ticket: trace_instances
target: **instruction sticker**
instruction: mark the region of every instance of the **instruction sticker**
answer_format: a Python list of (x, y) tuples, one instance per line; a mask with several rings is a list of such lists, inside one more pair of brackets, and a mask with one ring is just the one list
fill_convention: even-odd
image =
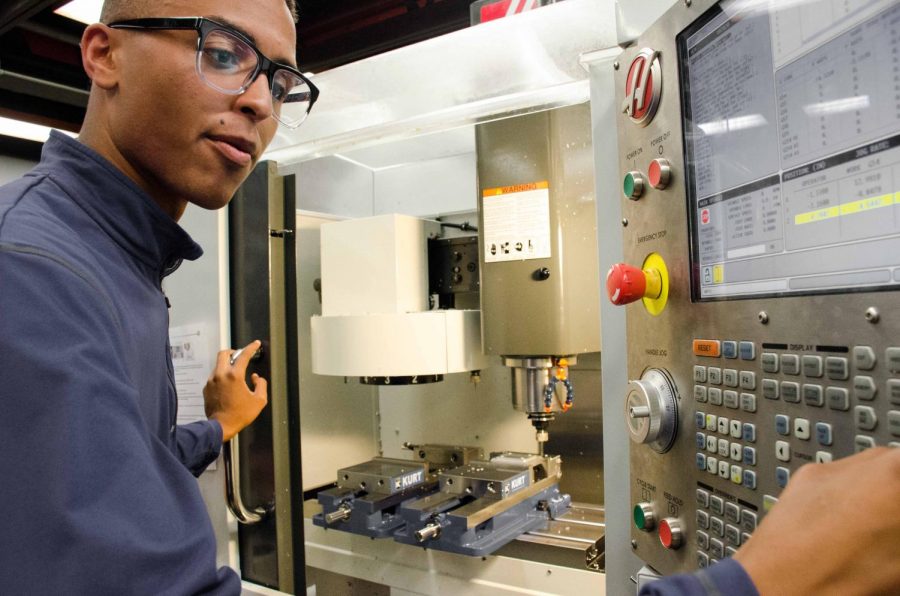
[(483, 232), (485, 256), (485, 262), (498, 262), (549, 258), (551, 254), (551, 232), (549, 202), (549, 186), (548, 181), (530, 183), (483, 190)]

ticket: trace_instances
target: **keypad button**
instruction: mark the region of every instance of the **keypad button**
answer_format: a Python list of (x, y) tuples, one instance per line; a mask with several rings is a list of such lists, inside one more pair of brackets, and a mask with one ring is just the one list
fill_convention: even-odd
[(858, 429), (870, 431), (875, 429), (877, 425), (877, 416), (873, 408), (866, 406), (856, 406), (854, 409), (854, 419)]
[(874, 369), (876, 362), (876, 356), (874, 350), (868, 346), (856, 346), (853, 350), (853, 356), (854, 364), (857, 369), (866, 371)]
[(724, 405), (728, 408), (733, 409), (737, 409), (739, 404), (739, 400), (738, 393), (732, 390), (727, 390), (723, 392), (724, 394)]
[(900, 442), (889, 442), (888, 445), (888, 447), (893, 448), (900, 448)]
[(798, 375), (800, 371), (800, 360), (798, 355), (792, 354), (783, 354), (781, 357), (781, 368), (784, 373), (790, 375)]
[(718, 425), (717, 427), (719, 434), (726, 435), (729, 433), (729, 422), (730, 422), (729, 418), (719, 416), (718, 421)]
[(709, 516), (707, 512), (700, 510), (696, 510), (696, 520), (698, 528), (703, 530), (708, 529), (709, 525)]
[(695, 426), (699, 429), (704, 429), (706, 426), (706, 416), (704, 412), (698, 411), (695, 414)]
[(723, 369), (723, 382), (725, 386), (732, 387), (738, 387), (739, 381), (738, 371), (735, 369)]
[(720, 459), (718, 463), (718, 476), (723, 479), (727, 480), (730, 476), (730, 466), (727, 460)]
[(769, 373), (777, 373), (779, 369), (779, 361), (777, 353), (763, 353), (761, 356), (761, 362), (763, 371)]
[(724, 511), (724, 501), (721, 497), (714, 495), (710, 495), (710, 509), (714, 515), (722, 515)]
[(855, 452), (860, 452), (872, 448), (876, 446), (875, 440), (871, 437), (866, 436), (862, 435), (857, 435), (854, 439), (854, 444)]
[(747, 442), (756, 443), (756, 428), (755, 424), (751, 423), (743, 423), (742, 428), (742, 432), (743, 440)]
[(736, 359), (738, 356), (737, 341), (722, 341), (722, 352), (724, 357), (730, 359)]
[(735, 547), (740, 546), (740, 531), (738, 527), (734, 525), (727, 524), (725, 530), (725, 536), (727, 543)]
[(781, 488), (785, 488), (789, 482), (790, 476), (790, 469), (783, 467), (777, 467), (775, 471), (776, 473), (776, 481), (777, 485)]
[(815, 458), (816, 463), (830, 463), (832, 460), (832, 455), (830, 452), (822, 451), (817, 451)]
[(757, 485), (756, 475), (755, 471), (745, 469), (743, 473), (743, 486), (748, 489), (755, 490)]
[(900, 411), (889, 411), (887, 415), (888, 425), (889, 431), (891, 435), (896, 437), (900, 437)]
[(778, 434), (784, 436), (788, 436), (790, 433), (790, 418), (785, 415), (775, 415), (775, 429)]
[(705, 550), (707, 550), (709, 546), (709, 536), (706, 532), (698, 531), (697, 534), (697, 538), (698, 548)]
[(742, 446), (742, 460), (745, 465), (756, 465), (756, 449), (752, 447), (748, 446)]
[(742, 393), (740, 396), (740, 404), (741, 410), (752, 413), (757, 411), (757, 399), (755, 395), (747, 393)]
[(886, 381), (886, 386), (888, 399), (891, 404), (896, 406), (900, 406), (900, 379), (890, 379)]
[(698, 449), (704, 449), (706, 442), (706, 435), (700, 431), (695, 434), (695, 443)]
[(791, 452), (789, 443), (785, 441), (776, 441), (775, 448), (775, 452), (776, 458), (780, 461), (786, 462), (790, 461), (791, 457)]
[(697, 505), (705, 509), (709, 506), (709, 500), (710, 496), (709, 492), (703, 489), (696, 489), (696, 501)]
[(714, 557), (720, 559), (724, 558), (725, 554), (725, 551), (723, 542), (714, 538), (710, 540), (710, 554)]
[[(765, 512), (769, 512), (776, 503), (777, 505), (778, 499), (771, 495), (763, 495), (763, 507)], [(789, 471), (788, 474), (789, 477)]]
[(816, 432), (816, 439), (819, 444), (825, 446), (830, 446), (833, 442), (832, 425), (828, 423), (819, 422), (815, 424)]
[(740, 371), (739, 376), (739, 384), (742, 389), (751, 390), (756, 390), (756, 373), (751, 371)]
[(889, 372), (894, 373), (900, 373), (900, 347), (890, 347), (886, 349), (886, 359)]
[(823, 364), (821, 356), (809, 355), (804, 355), (802, 358), (802, 366), (803, 374), (808, 377), (818, 378), (823, 376)]
[(849, 364), (847, 359), (843, 357), (827, 357), (825, 361), (825, 367), (828, 378), (832, 380), (845, 380), (849, 378)]
[(694, 398), (696, 402), (701, 403), (705, 403), (707, 400), (707, 387), (699, 385), (694, 385)]
[(724, 439), (718, 439), (718, 454), (721, 458), (725, 458), (729, 457), (730, 445), (728, 441)]
[(738, 523), (740, 518), (740, 508), (736, 503), (727, 502), (725, 505), (725, 513), (724, 513), (726, 520), (730, 521), (734, 523)]
[(717, 474), (718, 466), (718, 462), (717, 458), (708, 455), (707, 460), (707, 472), (713, 475)]
[(710, 387), (708, 390), (708, 398), (711, 405), (721, 406), (723, 404), (722, 391), (721, 389), (714, 387)]
[(762, 379), (762, 393), (764, 398), (774, 400), (779, 398), (779, 385), (777, 380), (771, 379)]
[(697, 469), (701, 471), (706, 471), (706, 455), (702, 453), (695, 453), (695, 464)]
[(726, 558), (730, 558), (737, 554), (737, 549), (733, 547), (728, 546), (725, 550), (725, 554)]
[(741, 527), (744, 532), (751, 533), (756, 530), (758, 517), (756, 513), (747, 509), (744, 509), (741, 514)]
[(718, 358), (720, 354), (720, 342), (717, 340), (693, 339), (692, 344), (692, 350), (694, 355), (703, 357)]
[(801, 418), (796, 418), (794, 421), (794, 436), (802, 440), (808, 440), (810, 437), (810, 424), (809, 420)]
[(826, 400), (830, 409), (841, 411), (845, 411), (849, 410), (849, 393), (847, 389), (838, 387), (828, 387), (826, 390)]
[(714, 432), (717, 428), (717, 417), (713, 414), (706, 414), (706, 429)]
[(739, 443), (735, 442), (730, 444), (730, 458), (734, 461), (738, 462), (742, 461), (742, 447)]
[(722, 519), (714, 517), (710, 519), (710, 532), (713, 536), (724, 537), (724, 523)]
[(854, 395), (858, 400), (869, 401), (873, 401), (877, 393), (877, 386), (873, 378), (869, 376), (855, 376), (853, 380), (853, 389)]
[(718, 447), (718, 441), (716, 437), (712, 435), (708, 435), (706, 438), (706, 448), (709, 453), (716, 454)]
[(804, 402), (808, 405), (819, 407), (824, 406), (824, 391), (822, 385), (812, 384), (805, 384), (802, 386), (803, 398)]
[(755, 360), (756, 355), (755, 346), (754, 342), (744, 341), (739, 342), (739, 355), (742, 360), (748, 360), (750, 361)]
[(750, 538), (750, 533), (743, 532), (742, 535), (742, 544), (746, 544), (746, 543)]
[(707, 378), (707, 370), (705, 366), (695, 365), (693, 368), (693, 377), (695, 383), (705, 383)]
[(708, 367), (708, 373), (707, 378), (709, 383), (715, 385), (720, 385), (722, 382), (722, 372), (721, 368), (715, 367)]
[(730, 420), (729, 427), (730, 431), (729, 433), (732, 438), (739, 439), (742, 437), (742, 425), (740, 421), (736, 420)]
[(710, 561), (709, 557), (706, 553), (698, 551), (697, 554), (697, 560), (698, 568), (702, 569), (706, 568), (710, 565)]
[(795, 382), (784, 381), (781, 382), (780, 391), (784, 401), (790, 403), (800, 403), (800, 388), (799, 384)]

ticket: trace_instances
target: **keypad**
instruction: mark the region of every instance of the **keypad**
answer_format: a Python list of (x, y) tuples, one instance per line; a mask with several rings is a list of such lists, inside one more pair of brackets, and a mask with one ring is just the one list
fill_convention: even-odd
[(727, 556), (732, 556), (741, 545), (747, 542), (756, 528), (759, 512), (754, 508), (748, 507), (745, 502), (736, 502), (733, 497), (724, 498), (718, 495), (711, 495), (704, 489), (698, 489), (699, 496), (702, 492), (703, 498), (698, 498), (696, 516), (697, 524), (696, 541), (698, 565), (708, 565)]

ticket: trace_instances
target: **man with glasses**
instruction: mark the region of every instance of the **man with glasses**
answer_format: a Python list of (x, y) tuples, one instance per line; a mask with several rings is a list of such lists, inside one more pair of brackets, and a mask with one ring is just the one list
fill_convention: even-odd
[(231, 351), (221, 351), (204, 392), (208, 421), (176, 426), (176, 397), (168, 345), (168, 307), (160, 283), (185, 259), (197, 259), (203, 251), (177, 223), (189, 203), (208, 209), (223, 208), (254, 167), (279, 126), (296, 127), (307, 117), (319, 92), (295, 67), (295, 0), (106, 0), (100, 23), (87, 27), (81, 41), (83, 64), (93, 83), (86, 116), (78, 141), (54, 132), (45, 145), (40, 164), (26, 176), (0, 189), (0, 418), (0, 504), (7, 513), (0, 539), (0, 592), (7, 594), (239, 594), (241, 582), (231, 569), (215, 570), (216, 543), (195, 478), (217, 457), (222, 444), (255, 419), (266, 403), (266, 381), (254, 374), (249, 388), (243, 378), (256, 341), (234, 359)]

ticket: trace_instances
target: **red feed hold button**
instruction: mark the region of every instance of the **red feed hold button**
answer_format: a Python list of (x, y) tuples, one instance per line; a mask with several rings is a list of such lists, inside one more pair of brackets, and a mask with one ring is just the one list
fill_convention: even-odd
[(633, 302), (642, 298), (646, 290), (646, 278), (644, 272), (639, 268), (622, 263), (612, 265), (607, 274), (606, 285), (609, 299), (615, 305), (623, 305)]
[(668, 160), (661, 158), (652, 160), (648, 168), (648, 176), (650, 185), (654, 188), (659, 189), (663, 189), (667, 187), (669, 183), (671, 175), (671, 168)]
[(666, 518), (660, 522), (659, 529), (659, 537), (662, 544), (665, 548), (673, 550), (680, 548), (683, 542), (683, 537), (680, 520), (673, 518)]

